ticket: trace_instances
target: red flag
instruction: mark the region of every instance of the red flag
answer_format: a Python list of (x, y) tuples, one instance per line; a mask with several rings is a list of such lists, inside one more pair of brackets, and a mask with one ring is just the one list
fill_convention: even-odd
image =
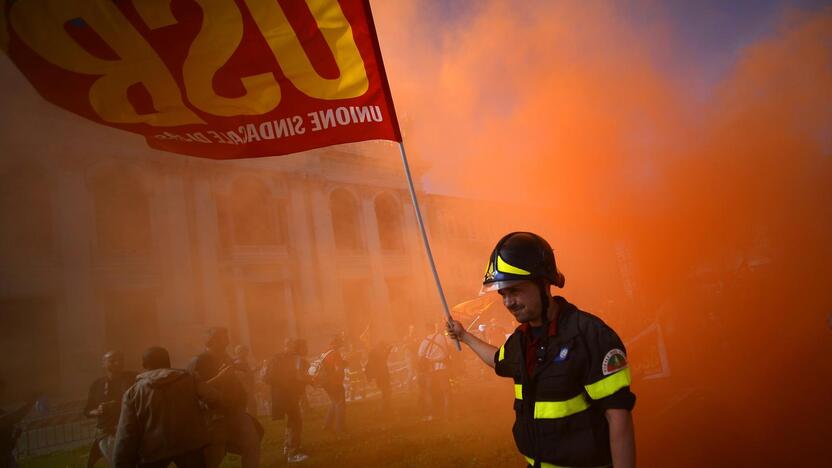
[(379, 49), (368, 0), (190, 0), (168, 1), (122, 0), (27, 0), (4, 3), (0, 18), (0, 44), (39, 93), (50, 102), (95, 122), (144, 135), (151, 148), (212, 159), (228, 159), (282, 155), (336, 144), (376, 139), (402, 141)]

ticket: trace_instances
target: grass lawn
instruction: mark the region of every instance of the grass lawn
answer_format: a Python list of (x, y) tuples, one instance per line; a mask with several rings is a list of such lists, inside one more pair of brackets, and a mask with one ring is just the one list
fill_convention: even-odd
[[(394, 394), (394, 409), (390, 415), (381, 415), (380, 401), (376, 399), (348, 403), (347, 411), (348, 434), (336, 437), (321, 430), (326, 408), (316, 408), (314, 414), (306, 415), (303, 446), (310, 458), (296, 466), (311, 467), (356, 467), (361, 466), (390, 467), (521, 467), (526, 465), (516, 451), (511, 436), (513, 392), (510, 382), (489, 376), (467, 386), (463, 385), (454, 392), (455, 416), (446, 422), (422, 422), (416, 406), (415, 394)], [(262, 446), (262, 467), (287, 466), (282, 454), (282, 444), (285, 422), (262, 418), (266, 431)], [(22, 460), (21, 464), (23, 468), (60, 467), (83, 467), (86, 463), (86, 448)], [(239, 458), (229, 455), (224, 462), (223, 467), (240, 467)]]

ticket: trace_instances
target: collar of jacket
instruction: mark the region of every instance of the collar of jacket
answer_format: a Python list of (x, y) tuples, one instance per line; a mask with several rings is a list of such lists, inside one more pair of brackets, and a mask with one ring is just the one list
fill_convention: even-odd
[[(553, 321), (549, 328), (550, 333), (549, 336), (558, 338), (555, 342), (562, 342), (567, 341), (578, 334), (576, 315), (577, 307), (561, 296), (554, 296), (553, 299), (558, 305), (558, 313), (557, 326), (555, 327)], [(516, 331), (524, 335), (528, 332), (531, 327), (528, 323), (523, 323), (516, 328)], [(552, 334), (553, 328), (558, 333)]]
[[(559, 352), (560, 347), (573, 339), (579, 332), (577, 320), (577, 307), (559, 295), (552, 298), (558, 305), (557, 334), (549, 338), (547, 346), (546, 357), (542, 365), (536, 365), (531, 381), (528, 381), (527, 372), (522, 372), (524, 383), (522, 384), (534, 387), (537, 378), (542, 371), (550, 366), (554, 357), (555, 353)], [(521, 335), (520, 345), (522, 356), (522, 362), (525, 363), (525, 331), (529, 328), (528, 324), (522, 324), (515, 330)]]

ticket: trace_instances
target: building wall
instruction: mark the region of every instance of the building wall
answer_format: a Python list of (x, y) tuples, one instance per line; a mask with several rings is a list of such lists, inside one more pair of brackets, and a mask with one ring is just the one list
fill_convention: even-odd
[[(129, 368), (139, 368), (141, 350), (155, 343), (168, 347), (176, 365), (182, 366), (199, 351), (206, 326), (227, 325), (234, 343), (248, 344), (257, 358), (264, 358), (280, 349), (286, 336), (306, 336), (313, 351), (321, 348), (336, 333), (345, 332), (355, 339), (369, 328), (371, 338), (393, 333), (403, 314), (424, 312), (426, 268), (404, 179), (397, 172), (397, 160), (377, 155), (387, 149), (371, 145), (365, 154), (323, 151), (299, 158), (216, 162), (166, 156), (83, 154), (59, 160), (51, 156), (33, 156), (31, 162), (0, 159), (0, 217), (3, 226), (0, 244), (0, 376), (7, 381), (12, 399), (38, 390), (62, 399), (83, 396), (90, 381), (99, 375), (100, 355), (115, 347), (125, 352)], [(384, 226), (398, 226), (399, 233), (378, 233), (379, 212)], [(345, 216), (333, 221), (333, 208)]]

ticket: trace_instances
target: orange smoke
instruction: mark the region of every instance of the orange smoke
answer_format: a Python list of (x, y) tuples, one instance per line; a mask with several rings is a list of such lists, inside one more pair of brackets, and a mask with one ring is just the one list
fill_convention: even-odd
[(416, 2), (375, 2), (374, 9), (389, 76), (411, 154), (429, 169), (430, 184), (440, 189), (498, 201), (526, 212), (532, 225), (544, 225), (569, 279), (566, 294), (580, 305), (604, 304), (613, 286), (595, 278), (585, 237), (601, 238), (630, 255), (633, 295), (609, 298), (623, 313), (608, 318), (626, 340), (653, 323), (664, 329), (671, 374), (665, 378), (636, 382), (638, 445), (643, 466), (765, 466), (799, 459), (821, 461), (829, 431), (819, 416), (832, 413), (832, 371), (825, 358), (832, 350), (830, 283), (832, 268), (832, 8), (812, 12), (784, 11), (774, 30), (742, 49), (731, 69), (707, 92), (692, 89), (682, 73), (656, 61), (657, 50), (672, 51), (678, 41), (669, 25), (660, 20), (639, 29), (613, 5), (559, 2), (532, 4), (496, 1), (480, 4), (466, 17), (437, 26), (431, 6)]

